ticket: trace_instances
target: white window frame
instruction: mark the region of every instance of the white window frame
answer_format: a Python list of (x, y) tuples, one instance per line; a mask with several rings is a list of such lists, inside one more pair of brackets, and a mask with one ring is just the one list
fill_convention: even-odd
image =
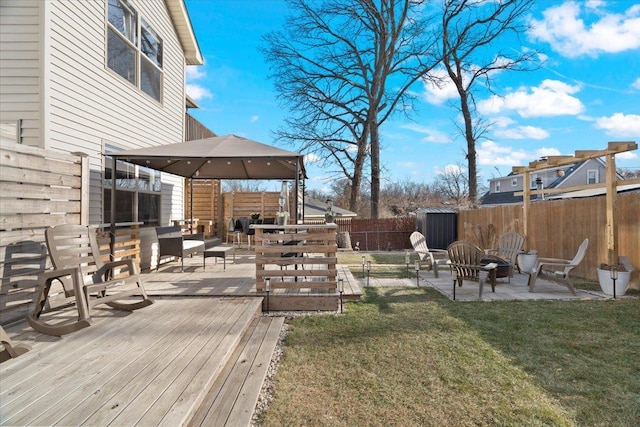
[(511, 182), (512, 187), (517, 187), (518, 181), (518, 179), (514, 177)]
[[(588, 169), (586, 173), (586, 183), (589, 184), (594, 184), (599, 183), (599, 170), (597, 169)], [(590, 178), (592, 174), (595, 181), (591, 182)]]
[(500, 181), (498, 180), (494, 182), (494, 191), (495, 193), (499, 193), (500, 191)]
[[(156, 30), (131, 6), (127, 0), (110, 0), (106, 2), (106, 6), (105, 53), (105, 67), (120, 78), (129, 82), (156, 102), (163, 103), (164, 85), (163, 56), (163, 41)], [(133, 50), (135, 58), (133, 82), (121, 75), (118, 71), (111, 67), (109, 60), (109, 34), (111, 30), (120, 40)], [(109, 19), (109, 2), (118, 2), (122, 8), (130, 12), (135, 26), (133, 33), (128, 36), (120, 31)], [(158, 91), (157, 98), (142, 87), (143, 78), (142, 74), (143, 64), (151, 70), (158, 73)], [(155, 40), (155, 58), (150, 57), (143, 52), (142, 43), (142, 36), (143, 26), (147, 33), (154, 36), (158, 40)]]

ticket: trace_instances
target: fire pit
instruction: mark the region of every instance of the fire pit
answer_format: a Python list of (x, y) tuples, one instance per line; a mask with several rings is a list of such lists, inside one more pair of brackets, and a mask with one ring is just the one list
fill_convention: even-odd
[(496, 272), (496, 277), (499, 278), (509, 277), (510, 266), (509, 262), (503, 259), (496, 256), (490, 255), (484, 255), (481, 259), (481, 265), (484, 266), (490, 263), (494, 263), (498, 264)]

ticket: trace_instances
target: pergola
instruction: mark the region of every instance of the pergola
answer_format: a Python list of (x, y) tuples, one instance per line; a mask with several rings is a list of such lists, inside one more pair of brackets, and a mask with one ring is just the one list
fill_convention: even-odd
[(625, 181), (618, 184), (616, 173), (615, 155), (624, 152), (636, 150), (639, 146), (631, 140), (625, 142), (609, 142), (607, 148), (603, 150), (577, 150), (573, 156), (549, 156), (543, 159), (532, 162), (527, 166), (517, 166), (512, 168), (513, 173), (523, 174), (523, 192), (514, 194), (523, 196), (523, 222), (524, 234), (528, 239), (528, 223), (531, 195), (556, 193), (601, 187), (603, 184), (594, 184), (563, 188), (532, 190), (525, 184), (530, 182), (530, 173), (552, 167), (571, 165), (581, 161), (604, 157), (606, 168), (606, 178), (605, 182), (606, 192), (606, 232), (608, 265), (618, 265), (617, 224), (617, 213), (616, 209), (617, 195), (617, 186), (625, 184)]
[[(112, 158), (112, 182), (111, 212), (115, 212), (116, 170), (116, 162), (119, 160), (187, 178), (193, 179), (271, 180), (276, 179), (294, 180), (294, 194), (299, 195), (299, 183), (306, 178), (302, 154), (288, 151), (234, 135), (227, 135), (165, 145), (142, 148), (124, 151), (103, 153)], [(294, 219), (297, 224), (299, 207), (298, 197), (295, 197)], [(111, 215), (112, 240), (114, 239), (115, 215)], [(191, 216), (193, 217), (193, 203), (191, 199)]]

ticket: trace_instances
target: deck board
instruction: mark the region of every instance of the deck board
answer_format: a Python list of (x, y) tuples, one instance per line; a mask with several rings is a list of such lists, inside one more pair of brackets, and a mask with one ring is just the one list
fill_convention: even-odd
[(35, 348), (19, 358), (3, 363), (0, 367), (2, 402), (0, 409), (0, 424), (5, 425), (36, 425), (40, 424), (85, 425), (131, 425), (141, 419), (141, 425), (157, 425), (169, 410), (176, 410), (175, 418), (165, 418), (173, 425), (182, 425), (202, 398), (208, 384), (213, 382), (214, 371), (226, 362), (225, 358), (243, 331), (242, 325), (251, 321), (260, 310), (260, 298), (229, 299), (211, 298), (172, 298), (158, 300), (153, 305), (126, 315), (105, 316), (90, 327)]

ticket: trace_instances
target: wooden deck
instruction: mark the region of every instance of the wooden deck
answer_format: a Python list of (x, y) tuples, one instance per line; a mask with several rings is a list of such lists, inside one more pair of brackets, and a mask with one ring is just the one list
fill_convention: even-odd
[[(254, 252), (244, 249), (236, 249), (235, 260), (229, 255), (226, 261), (226, 270), (223, 271), (223, 264), (221, 260), (207, 259), (206, 272), (202, 266), (202, 255), (199, 254), (185, 260), (184, 272), (180, 272), (180, 262), (171, 262), (161, 265), (158, 272), (153, 271), (142, 276), (148, 295), (173, 296), (230, 296), (253, 297), (260, 296), (265, 297), (266, 293), (256, 291), (255, 257)], [(334, 311), (338, 309), (339, 296), (335, 291), (324, 288), (301, 288), (285, 289), (273, 287), (269, 296), (270, 311), (314, 311), (319, 310)], [(344, 290), (343, 299), (348, 300), (356, 300), (362, 298), (362, 290), (345, 266), (337, 265), (338, 277), (344, 279)], [(281, 270), (274, 266), (270, 266), (273, 271), (273, 283), (282, 280), (294, 280), (294, 277), (287, 277), (287, 270)]]
[[(12, 340), (30, 345), (33, 350), (0, 365), (0, 425), (97, 425), (236, 426), (249, 424), (283, 323), (284, 317), (263, 317), (260, 312), (265, 309), (264, 296), (255, 291), (255, 264), (252, 252), (237, 250), (235, 261), (229, 256), (225, 272), (222, 262), (209, 259), (203, 272), (201, 254), (185, 260), (185, 272), (180, 272), (180, 262), (165, 263), (159, 270), (142, 274), (146, 290), (155, 300), (154, 305), (132, 312), (123, 312), (100, 306), (92, 312), (93, 325), (62, 337), (52, 337), (35, 332), (24, 322), (5, 327)], [(338, 265), (338, 276), (344, 275), (346, 298), (359, 298), (362, 292), (349, 272)], [(73, 319), (75, 311), (71, 309), (54, 314), (58, 319)], [(274, 295), (270, 295), (270, 310), (275, 312)], [(289, 291), (288, 298), (304, 296), (301, 289), (295, 296)]]
[[(283, 322), (283, 318), (259, 317), (262, 301), (258, 298), (169, 298), (156, 300), (155, 304), (131, 313), (107, 309), (96, 309), (93, 326), (59, 338), (40, 335), (25, 326), (22, 333), (9, 329), (15, 339), (29, 344), (34, 348), (20, 357), (0, 364), (0, 424), (5, 425), (215, 425), (207, 422), (214, 416), (217, 425), (246, 425), (250, 422), (261, 385)], [(249, 381), (254, 392), (246, 393)]]

